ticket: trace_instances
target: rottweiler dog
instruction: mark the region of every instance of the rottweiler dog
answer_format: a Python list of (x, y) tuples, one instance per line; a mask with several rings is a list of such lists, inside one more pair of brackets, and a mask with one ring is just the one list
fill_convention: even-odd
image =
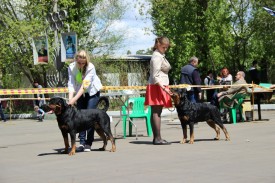
[(94, 127), (94, 128), (103, 141), (103, 146), (100, 150), (104, 151), (107, 145), (107, 140), (111, 140), (112, 146), (110, 152), (115, 152), (116, 150), (115, 141), (111, 132), (110, 123), (110, 119), (108, 115), (105, 111), (98, 109), (93, 109), (77, 110), (74, 106), (68, 105), (64, 98), (59, 97), (55, 97), (50, 99), (49, 103), (49, 107), (55, 114), (57, 118), (58, 125), (64, 139), (65, 149), (64, 153), (68, 153), (69, 147), (68, 132), (70, 135), (72, 148), (68, 155), (74, 155), (76, 151), (76, 134), (82, 131), (88, 130), (89, 128)]
[(181, 91), (183, 92), (173, 92), (172, 98), (174, 102), (175, 107), (177, 111), (179, 120), (180, 120), (183, 132), (183, 138), (180, 143), (182, 143), (182, 144), (187, 142), (187, 125), (189, 125), (190, 131), (190, 139), (189, 143), (192, 144), (194, 143), (194, 123), (205, 121), (206, 121), (209, 126), (213, 128), (216, 132), (216, 137), (213, 139), (218, 140), (220, 139), (220, 128), (222, 129), (225, 135), (226, 139), (226, 140), (230, 140), (230, 138), (226, 128), (225, 127), (222, 122), (221, 119), (220, 113), (217, 107), (213, 105), (204, 103), (193, 103), (188, 100), (184, 90)]

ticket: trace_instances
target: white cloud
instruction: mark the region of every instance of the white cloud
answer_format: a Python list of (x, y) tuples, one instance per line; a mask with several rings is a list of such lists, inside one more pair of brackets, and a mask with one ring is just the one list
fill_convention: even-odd
[[(151, 20), (148, 18), (146, 19), (140, 15), (138, 11), (138, 6), (136, 9), (134, 6), (135, 1), (129, 0), (124, 1), (128, 4), (128, 8), (125, 14), (121, 20), (116, 22), (115, 27), (115, 28), (119, 28), (121, 30), (126, 30), (126, 35), (125, 47), (121, 49), (116, 53), (119, 54), (126, 54), (128, 49), (129, 50), (130, 50), (132, 54), (135, 54), (137, 50), (145, 50), (152, 47), (154, 43), (154, 40), (156, 36), (151, 32), (145, 31), (145, 28), (149, 28), (151, 30), (153, 29)], [(142, 0), (138, 0), (143, 2), (145, 2)]]

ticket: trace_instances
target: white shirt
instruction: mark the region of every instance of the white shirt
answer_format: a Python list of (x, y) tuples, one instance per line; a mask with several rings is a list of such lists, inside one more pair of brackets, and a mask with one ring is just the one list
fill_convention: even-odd
[[(96, 71), (94, 65), (91, 63), (90, 62), (87, 66), (85, 74), (83, 79), (82, 80), (90, 81), (90, 85), (87, 87), (86, 92), (89, 93), (90, 96), (95, 95), (102, 87), (101, 81), (100, 80), (98, 76), (96, 75)], [(78, 70), (76, 62), (73, 62), (69, 65), (68, 70), (69, 78), (68, 82), (68, 86), (69, 92), (78, 92), (82, 84), (83, 83), (78, 83), (76, 80), (76, 75), (78, 72)]]
[(209, 77), (208, 75), (204, 80), (204, 84), (207, 85), (214, 85), (214, 79)]

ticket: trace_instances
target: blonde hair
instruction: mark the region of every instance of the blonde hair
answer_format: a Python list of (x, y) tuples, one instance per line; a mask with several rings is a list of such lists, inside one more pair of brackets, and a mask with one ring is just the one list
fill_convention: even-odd
[(168, 38), (166, 37), (159, 37), (155, 39), (155, 43), (153, 48), (152, 49), (154, 52), (156, 50), (159, 45), (166, 44), (167, 44), (169, 48), (170, 44), (170, 42)]
[(84, 67), (83, 68), (82, 75), (85, 75), (86, 71), (86, 69), (90, 61), (90, 57), (88, 53), (86, 52), (88, 51), (82, 50), (78, 51), (75, 55), (75, 60), (79, 59), (78, 58), (87, 60), (86, 61), (86, 63)]

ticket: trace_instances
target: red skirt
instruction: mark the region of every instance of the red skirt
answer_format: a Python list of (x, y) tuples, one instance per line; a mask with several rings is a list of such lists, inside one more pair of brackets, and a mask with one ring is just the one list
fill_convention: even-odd
[[(159, 85), (149, 84), (148, 86), (147, 84), (146, 90), (145, 101), (145, 105), (150, 105), (148, 106), (156, 105), (160, 105), (167, 108), (172, 107), (172, 105), (171, 96), (162, 89)], [(168, 86), (164, 86), (167, 88), (168, 88)]]

